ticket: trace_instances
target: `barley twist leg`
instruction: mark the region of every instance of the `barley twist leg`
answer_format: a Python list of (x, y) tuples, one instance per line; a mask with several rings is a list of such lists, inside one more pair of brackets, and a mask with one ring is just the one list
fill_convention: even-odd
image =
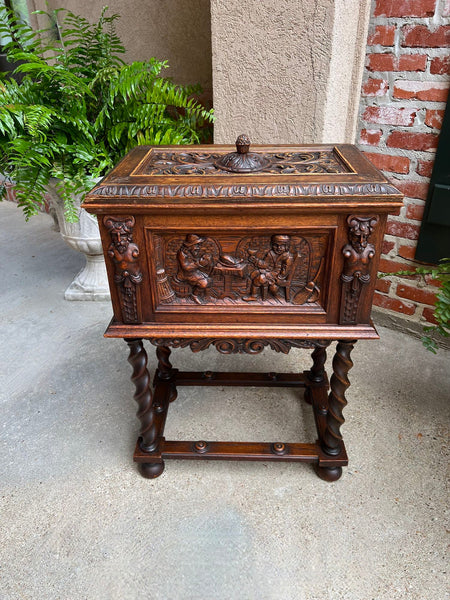
[[(345, 392), (350, 384), (347, 375), (353, 364), (350, 358), (350, 354), (356, 341), (339, 341), (336, 348), (336, 352), (333, 361), (333, 373), (330, 383), (330, 392), (328, 400), (329, 406), (326, 421), (327, 421), (325, 431), (321, 443), (322, 448), (325, 453), (332, 456), (339, 456), (342, 446), (342, 437), (340, 429), (345, 421), (343, 414), (343, 410), (347, 403), (345, 396)], [(342, 467), (319, 467), (318, 472), (319, 476), (328, 481), (333, 481), (339, 478), (342, 473)]]
[(160, 379), (167, 380), (171, 378), (172, 374), (172, 365), (169, 359), (171, 352), (170, 348), (166, 346), (157, 346), (156, 350), (156, 354), (158, 359), (158, 375)]
[[(158, 359), (158, 363), (157, 376), (160, 380), (169, 381), (174, 378), (175, 371), (169, 359), (171, 353), (171, 349), (166, 346), (157, 346), (156, 350), (156, 354)], [(177, 397), (177, 391), (175, 381), (171, 381), (170, 390), (169, 400), (170, 402), (174, 401)]]
[[(317, 346), (313, 351), (311, 356), (313, 360), (313, 364), (310, 370), (306, 372), (308, 378), (311, 382), (315, 383), (319, 383), (324, 382), (325, 378), (325, 364), (327, 356), (326, 350), (327, 350), (328, 343), (324, 346)], [(310, 387), (307, 386), (305, 390), (304, 397), (305, 401), (309, 404), (312, 404), (312, 400)]]
[(324, 435), (322, 447), (327, 454), (335, 455), (339, 454), (342, 440), (342, 436), (340, 432), (340, 428), (345, 421), (343, 414), (343, 410), (347, 403), (345, 396), (345, 392), (350, 384), (347, 375), (353, 364), (350, 358), (350, 354), (356, 342), (339, 341), (337, 345), (336, 352), (333, 361), (333, 374), (330, 382), (329, 407), (327, 419), (327, 426)]
[(133, 367), (133, 373), (131, 377), (136, 389), (134, 399), (138, 405), (137, 416), (142, 424), (139, 432), (140, 444), (141, 449), (148, 452), (154, 451), (157, 446), (155, 416), (152, 405), (153, 399), (150, 384), (150, 376), (147, 367), (147, 354), (145, 350), (141, 339), (125, 339), (130, 349), (128, 361)]
[(325, 377), (325, 370), (324, 366), (326, 361), (327, 356), (326, 351), (326, 347), (316, 347), (312, 353), (313, 365), (310, 371), (310, 379), (316, 383), (319, 383), (323, 381)]

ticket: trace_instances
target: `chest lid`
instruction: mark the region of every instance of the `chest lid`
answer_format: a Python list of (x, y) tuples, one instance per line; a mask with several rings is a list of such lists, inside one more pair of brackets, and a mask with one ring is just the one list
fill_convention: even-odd
[(276, 204), (302, 205), (319, 203), (357, 205), (365, 202), (379, 204), (391, 209), (401, 205), (402, 194), (352, 145), (257, 145), (250, 147), (248, 136), (240, 135), (236, 142), (236, 150), (230, 145), (164, 146), (142, 146), (134, 148), (86, 197), (83, 207), (92, 212), (114, 206), (155, 207), (206, 205)]

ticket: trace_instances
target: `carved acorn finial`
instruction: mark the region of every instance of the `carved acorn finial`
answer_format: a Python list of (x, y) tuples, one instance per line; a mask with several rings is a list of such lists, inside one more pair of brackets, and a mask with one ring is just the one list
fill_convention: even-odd
[(249, 152), (251, 142), (249, 137), (245, 133), (238, 136), (236, 143), (236, 152), (232, 152), (220, 157), (214, 164), (221, 169), (231, 172), (238, 173), (250, 173), (260, 171), (269, 165), (270, 161), (268, 156), (256, 153)]
[(249, 137), (245, 134), (240, 134), (236, 140), (236, 147), (237, 153), (241, 154), (245, 154), (249, 152), (251, 142)]

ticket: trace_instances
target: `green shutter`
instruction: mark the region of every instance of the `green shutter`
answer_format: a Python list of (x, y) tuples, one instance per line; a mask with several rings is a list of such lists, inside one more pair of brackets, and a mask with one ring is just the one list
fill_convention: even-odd
[(421, 228), (415, 258), (424, 262), (436, 264), (440, 259), (450, 257), (450, 101), (446, 108), (432, 174)]

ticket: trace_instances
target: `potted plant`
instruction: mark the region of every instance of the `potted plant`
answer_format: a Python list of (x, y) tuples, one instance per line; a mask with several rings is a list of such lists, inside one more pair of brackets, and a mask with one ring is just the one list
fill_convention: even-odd
[[(46, 194), (50, 193), (50, 201), (59, 215), (60, 228), (67, 241), (90, 256), (102, 253), (95, 221), (87, 214), (80, 217), (80, 203), (85, 193), (135, 145), (190, 144), (202, 142), (206, 126), (213, 121), (213, 111), (206, 109), (191, 96), (200, 91), (199, 86), (180, 86), (161, 75), (168, 63), (154, 59), (126, 64), (120, 56), (125, 50), (115, 30), (118, 14), (107, 16), (107, 6), (103, 9), (98, 21), (92, 24), (82, 17), (64, 9), (57, 9), (51, 12), (35, 11), (47, 18), (50, 26), (37, 32), (6, 8), (0, 9), (0, 33), (7, 41), (3, 48), (10, 62), (19, 64), (14, 73), (21, 74), (20, 81), (2, 75), (0, 82), (0, 173), (5, 179), (13, 182), (18, 203), (22, 207), (27, 220), (42, 208)], [(86, 294), (86, 272), (72, 288), (75, 298)], [(83, 243), (74, 242), (80, 228), (85, 225), (89, 228)], [(98, 278), (98, 261), (90, 265), (94, 280)], [(5, 194), (5, 180), (0, 186), (0, 197)]]

